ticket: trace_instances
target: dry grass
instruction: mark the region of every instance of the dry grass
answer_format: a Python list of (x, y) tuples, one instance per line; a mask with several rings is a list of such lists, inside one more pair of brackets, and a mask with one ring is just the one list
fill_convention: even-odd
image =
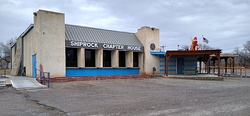
[[(5, 70), (0, 69), (0, 74), (4, 74)], [(10, 69), (6, 69), (6, 74), (10, 74)]]

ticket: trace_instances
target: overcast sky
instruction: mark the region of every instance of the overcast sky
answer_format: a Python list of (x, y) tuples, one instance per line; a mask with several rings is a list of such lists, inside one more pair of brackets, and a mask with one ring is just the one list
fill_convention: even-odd
[(220, 48), (224, 52), (232, 52), (235, 47), (243, 48), (243, 44), (250, 40), (250, 0), (0, 0), (0, 41), (5, 42), (12, 38), (18, 37), (33, 21), (33, 12), (37, 11), (41, 9), (65, 13), (65, 20), (67, 24), (72, 24), (120, 31), (131, 32), (135, 33), (140, 27), (145, 26), (154, 27), (160, 29), (160, 44), (166, 46), (166, 49), (176, 49), (178, 44), (181, 46), (186, 45), (190, 45), (190, 37), (194, 38), (196, 35), (198, 38), (198, 43), (206, 44), (202, 40), (202, 35), (204, 35), (209, 41), (208, 45), (215, 48)]

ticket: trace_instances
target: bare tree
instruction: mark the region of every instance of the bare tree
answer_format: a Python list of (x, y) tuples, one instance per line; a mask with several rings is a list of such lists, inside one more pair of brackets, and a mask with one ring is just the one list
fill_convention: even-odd
[(185, 50), (189, 50), (189, 46), (187, 45), (182, 45), (181, 48)]
[(240, 66), (245, 66), (250, 65), (250, 41), (247, 41), (244, 45), (244, 47), (241, 51), (239, 48), (235, 48), (234, 53), (238, 54), (239, 56), (237, 59), (237, 61)]
[[(250, 50), (250, 41), (247, 41), (245, 45), (244, 43), (244, 50), (248, 52), (249, 54)], [(250, 56), (249, 55), (249, 57), (250, 57)]]
[[(10, 63), (11, 49), (11, 45), (13, 45), (15, 43), (16, 39), (17, 38), (11, 38), (11, 39), (6, 42), (7, 43), (1, 42), (0, 43), (0, 53), (1, 51), (0, 56), (1, 60), (7, 62), (5, 63), (6, 67), (9, 65), (6, 65)], [(2, 64), (3, 67), (3, 62), (1, 62)]]
[(245, 45), (244, 43), (244, 48), (241, 53), (240, 55), (242, 56), (244, 60), (246, 60), (247, 63), (250, 63), (250, 41), (247, 41)]
[(240, 56), (236, 57), (236, 61), (235, 59), (236, 64), (238, 64), (240, 66), (244, 66), (245, 65), (245, 61), (241, 55), (239, 55), (243, 53), (241, 53), (242, 51), (238, 48), (240, 47), (237, 47), (235, 48), (233, 53), (237, 54), (238, 55)]
[(213, 50), (217, 48), (214, 48), (206, 44), (199, 44), (200, 49), (203, 50)]

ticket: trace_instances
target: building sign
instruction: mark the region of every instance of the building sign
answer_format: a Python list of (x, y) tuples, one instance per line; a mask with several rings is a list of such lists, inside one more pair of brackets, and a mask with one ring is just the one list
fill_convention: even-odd
[(124, 49), (124, 45), (120, 45), (112, 44), (104, 44), (102, 45), (103, 49), (114, 49), (123, 50)]
[(98, 48), (98, 43), (86, 42), (79, 42), (71, 41), (70, 44), (70, 46), (85, 47), (92, 48)]
[(112, 50), (117, 50), (130, 51), (134, 51), (143, 52), (144, 48), (143, 50), (143, 46), (136, 46), (128, 45), (112, 44), (102, 43), (90, 42), (74, 41), (66, 40), (66, 47), (73, 47), (84, 48), (97, 49)]
[(127, 46), (127, 50), (136, 51), (141, 51), (141, 47), (133, 46)]

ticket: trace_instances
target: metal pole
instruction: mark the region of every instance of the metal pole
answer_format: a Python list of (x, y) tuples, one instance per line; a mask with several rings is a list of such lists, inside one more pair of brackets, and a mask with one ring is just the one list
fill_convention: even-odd
[[(6, 53), (7, 52), (2, 52), (4, 53), (4, 57), (6, 64), (7, 64)], [(5, 71), (7, 65), (6, 65), (4, 68)]]
[[(4, 76), (6, 79), (6, 67), (4, 67)], [(4, 54), (4, 55), (6, 63), (7, 64), (6, 53), (5, 51)], [(6, 65), (6, 66), (7, 66), (8, 65)]]
[(245, 79), (247, 77), (246, 68), (244, 69), (245, 71)]
[(11, 44), (13, 43), (10, 43), (10, 69), (12, 69), (12, 53)]
[(4, 76), (6, 79), (6, 68), (4, 68)]
[(48, 88), (50, 88), (50, 71), (48, 74)]

